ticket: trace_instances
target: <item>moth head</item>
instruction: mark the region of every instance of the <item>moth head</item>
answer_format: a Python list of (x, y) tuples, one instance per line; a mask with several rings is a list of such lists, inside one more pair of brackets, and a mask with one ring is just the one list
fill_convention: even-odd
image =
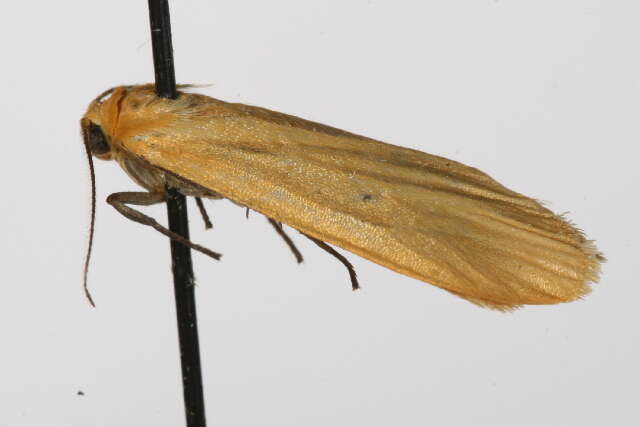
[(92, 101), (87, 110), (80, 123), (83, 140), (87, 152), (96, 157), (103, 160), (111, 160), (113, 157), (113, 148), (110, 143), (110, 139), (106, 130), (105, 122), (109, 122), (108, 106), (109, 100), (112, 96), (116, 88), (105, 91)]

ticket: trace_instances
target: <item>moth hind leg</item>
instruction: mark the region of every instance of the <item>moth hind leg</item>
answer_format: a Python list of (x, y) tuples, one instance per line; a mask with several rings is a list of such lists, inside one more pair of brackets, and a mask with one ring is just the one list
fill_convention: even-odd
[(121, 192), (115, 193), (108, 196), (106, 201), (125, 217), (135, 222), (152, 227), (162, 234), (192, 249), (200, 252), (217, 260), (219, 260), (222, 255), (202, 246), (194, 243), (178, 234), (161, 225), (154, 219), (126, 205), (147, 206), (160, 203), (166, 201), (166, 194), (159, 192)]
[(347, 268), (350, 278), (353, 291), (357, 290), (360, 288), (356, 272), (352, 264), (345, 257), (323, 241), (317, 239), (306, 234), (301, 232), (302, 234), (313, 242), (318, 246), (333, 256), (339, 261)]

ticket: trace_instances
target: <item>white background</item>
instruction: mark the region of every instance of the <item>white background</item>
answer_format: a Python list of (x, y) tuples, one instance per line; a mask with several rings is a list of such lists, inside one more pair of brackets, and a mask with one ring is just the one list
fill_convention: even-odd
[[(214, 84), (202, 92), (222, 99), (264, 106), (397, 144), (456, 159), (482, 169), (512, 189), (547, 202), (554, 211), (568, 213), (608, 257), (601, 281), (585, 300), (559, 306), (529, 307), (507, 315), (482, 309), (429, 285), (397, 274), (352, 255), (363, 289), (353, 293), (342, 265), (296, 233), (291, 233), (307, 259), (300, 267), (265, 220), (254, 212), (247, 222), (242, 209), (226, 201), (207, 202), (216, 228), (206, 233), (192, 203), (192, 239), (225, 254), (221, 263), (194, 254), (208, 421), (210, 426), (637, 426), (640, 347), (638, 327), (638, 183), (640, 80), (638, 2), (621, 0), (293, 1), (172, 1), (172, 16), (177, 78), (182, 83)], [(74, 2), (15, 2), (0, 19), (3, 48), (0, 85), (3, 147), (0, 258), (0, 426), (177, 426), (184, 425), (168, 241), (160, 234), (125, 219), (103, 202), (109, 193), (137, 189), (115, 163), (97, 162), (98, 204), (95, 250), (89, 283), (99, 307), (91, 309), (81, 293), (81, 274), (89, 217), (89, 183), (78, 123), (91, 98), (112, 85), (148, 82), (153, 79), (146, 1)], [(166, 213), (161, 205), (144, 210), (164, 222)]]

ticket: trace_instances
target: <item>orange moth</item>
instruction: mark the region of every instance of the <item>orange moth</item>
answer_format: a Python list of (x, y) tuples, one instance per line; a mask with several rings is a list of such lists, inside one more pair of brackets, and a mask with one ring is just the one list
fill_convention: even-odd
[[(510, 190), (477, 169), (440, 157), (384, 143), (300, 118), (252, 106), (224, 102), (201, 94), (180, 92), (177, 100), (158, 98), (152, 85), (120, 86), (103, 93), (91, 103), (80, 123), (88, 155), (115, 161), (147, 192), (110, 194), (107, 201), (128, 218), (153, 227), (172, 238), (181, 239), (129, 205), (147, 205), (166, 201), (166, 187), (173, 187), (185, 195), (213, 199), (225, 198), (262, 214), (283, 234), (281, 224), (287, 224), (335, 255), (349, 268), (353, 286), (357, 287), (355, 273), (347, 261), (324, 242), (333, 244), (405, 275), (428, 282), (483, 307), (507, 311), (526, 304), (553, 304), (575, 300), (590, 292), (589, 283), (598, 281), (600, 262), (604, 260), (592, 242), (566, 220), (542, 206), (539, 202)], [(216, 259), (220, 255), (182, 238), (182, 242)]]

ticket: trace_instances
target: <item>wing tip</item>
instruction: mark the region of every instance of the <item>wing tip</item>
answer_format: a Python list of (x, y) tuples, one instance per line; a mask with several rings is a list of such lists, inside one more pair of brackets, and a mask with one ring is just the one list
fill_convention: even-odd
[[(597, 283), (600, 279), (601, 269), (602, 263), (606, 262), (606, 257), (597, 248), (593, 240), (584, 239), (580, 247), (582, 252), (586, 258), (584, 274), (582, 278), (577, 280), (572, 293), (561, 296), (556, 295), (552, 300), (547, 299), (543, 302), (525, 301), (511, 302), (495, 301), (479, 298), (476, 296), (472, 297), (456, 292), (448, 291), (482, 308), (488, 309), (505, 313), (509, 313), (514, 311), (527, 305), (551, 305), (576, 301), (582, 299), (590, 293), (592, 289), (590, 285)], [(551, 295), (547, 294), (547, 298)]]
[(603, 253), (598, 250), (593, 240), (585, 239), (581, 246), (583, 253), (587, 256), (588, 262), (586, 278), (586, 283), (597, 283), (600, 279), (601, 269), (601, 265), (607, 261), (607, 260)]

